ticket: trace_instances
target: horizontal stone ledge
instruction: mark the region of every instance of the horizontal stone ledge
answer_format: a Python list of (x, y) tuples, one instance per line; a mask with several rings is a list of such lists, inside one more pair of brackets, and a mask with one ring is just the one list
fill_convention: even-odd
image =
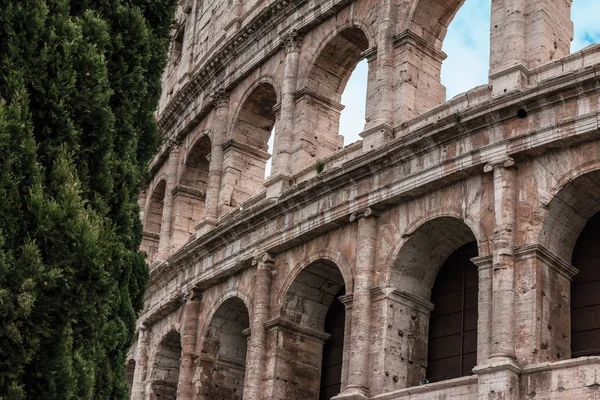
[(278, 329), (280, 329), (293, 334), (297, 334), (305, 338), (317, 341), (322, 343), (323, 342), (331, 337), (331, 335), (327, 333), (308, 327), (302, 325), (288, 320), (282, 317), (277, 317), (270, 320), (265, 323), (265, 329), (269, 332)]

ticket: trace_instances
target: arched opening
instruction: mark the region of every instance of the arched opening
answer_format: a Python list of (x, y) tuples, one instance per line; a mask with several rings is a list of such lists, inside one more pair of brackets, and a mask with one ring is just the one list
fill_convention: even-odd
[(344, 146), (351, 144), (361, 139), (360, 134), (364, 129), (366, 122), (366, 105), (369, 67), (367, 60), (362, 60), (356, 66), (351, 73), (341, 97), (341, 102), (344, 108), (341, 112), (340, 118), (339, 131), (343, 138), (343, 142)]
[[(595, 355), (600, 352), (600, 327), (597, 316), (600, 311), (599, 285), (598, 280), (600, 276), (596, 263), (600, 241), (600, 216), (600, 171), (594, 171), (568, 181), (546, 206), (547, 212), (538, 240), (541, 245), (559, 259), (574, 266), (579, 272), (569, 271), (569, 267), (561, 266), (566, 271), (561, 274), (554, 273), (556, 290), (545, 289), (545, 294), (553, 301), (562, 307), (549, 314), (556, 320), (542, 323), (558, 327), (564, 327), (566, 331), (558, 330), (555, 338), (550, 342), (552, 351), (551, 356), (555, 353), (563, 355), (570, 353), (572, 357)], [(570, 304), (561, 305), (569, 299), (563, 301), (564, 293), (568, 291), (570, 286)]]
[[(441, 66), (441, 82), (446, 88), (446, 99), (450, 99), (455, 96), (481, 85), (486, 85), (488, 81), (490, 44), (490, 25), (491, 1), (467, 0), (462, 5), (449, 24), (443, 43), (442, 49), (448, 56)], [(468, 70), (464, 67), (468, 65)]]
[(178, 185), (175, 189), (173, 198), (174, 206), (173, 239), (171, 243), (175, 249), (180, 247), (188, 241), (190, 236), (195, 233), (195, 228), (204, 215), (205, 201), (208, 182), (209, 166), (209, 156), (211, 152), (211, 142), (208, 136), (204, 136), (197, 140), (186, 156), (183, 167), (183, 171)]
[(125, 371), (126, 377), (126, 381), (129, 395), (131, 395), (133, 386), (134, 376), (135, 372), (136, 364), (135, 360), (131, 359), (127, 362)]
[(339, 298), (346, 293), (343, 287), (334, 297), (325, 318), (324, 327), (324, 331), (331, 336), (325, 340), (323, 348), (323, 353), (321, 367), (321, 376), (319, 398), (321, 400), (328, 400), (340, 393), (341, 389), (341, 384), (343, 361), (343, 352), (345, 328), (345, 307)]
[(231, 208), (235, 208), (251, 197), (263, 191), (267, 161), (271, 156), (269, 152), (269, 140), (275, 126), (276, 118), (274, 107), (277, 103), (277, 95), (273, 86), (265, 82), (256, 87), (245, 100), (240, 110), (232, 130), (231, 140), (225, 143), (224, 152), (223, 187), (225, 191), (223, 200), (225, 205)]
[(249, 328), (249, 317), (248, 310), (244, 302), (239, 298), (235, 297), (227, 300), (220, 305), (212, 318), (205, 334), (200, 362), (201, 367), (199, 399), (218, 399), (239, 400), (243, 399), (243, 392), (247, 347), (247, 339), (244, 331)]
[(152, 368), (151, 387), (152, 393), (157, 399), (166, 400), (176, 400), (181, 358), (181, 339), (179, 333), (175, 331), (171, 331), (164, 337), (159, 345)]
[(571, 284), (571, 357), (592, 356), (600, 356), (600, 213), (596, 213), (588, 222), (579, 236), (573, 252), (572, 265), (579, 270), (573, 278)]
[(320, 260), (309, 265), (300, 272), (288, 290), (283, 301), (281, 329), (280, 333), (282, 341), (281, 350), (287, 354), (296, 354), (300, 356), (286, 360), (286, 368), (276, 371), (277, 379), (285, 381), (286, 385), (281, 395), (287, 398), (311, 398), (328, 399), (340, 393), (343, 385), (343, 354), (345, 334), (345, 308), (338, 298), (346, 292), (344, 280), (337, 266), (330, 261)]
[[(406, 351), (408, 358), (402, 375), (406, 377), (406, 387), (415, 386), (425, 379), (431, 382), (454, 378), (470, 374), (477, 361), (478, 281), (478, 270), (470, 260), (478, 254), (476, 238), (470, 228), (461, 220), (451, 217), (439, 217), (425, 223), (415, 230), (400, 249), (390, 279), (390, 285), (414, 300), (412, 305), (404, 305), (405, 312), (415, 316), (409, 323), (401, 322), (394, 328), (409, 333), (414, 339), (400, 345), (409, 347)], [(431, 304), (432, 308), (430, 312), (423, 312), (421, 304)]]
[(163, 216), (163, 209), (166, 186), (166, 181), (162, 180), (156, 186), (150, 197), (145, 219), (143, 235), (142, 250), (146, 252), (148, 260), (152, 261), (155, 259), (158, 252), (161, 229)]
[(593, 44), (600, 43), (600, 27), (597, 16), (600, 14), (600, 3), (595, 0), (575, 0), (571, 6), (571, 18), (573, 22), (574, 30), (573, 40), (571, 44), (571, 52), (573, 53)]
[[(341, 104), (343, 94), (350, 77), (359, 62), (364, 58), (363, 52), (369, 48), (368, 38), (360, 28), (351, 27), (342, 30), (326, 44), (317, 57), (308, 75), (305, 88), (300, 91), (297, 97), (297, 112), (302, 146), (296, 160), (298, 165), (306, 166), (311, 165), (316, 159), (324, 157), (342, 148), (345, 141), (340, 130), (340, 114), (345, 107)], [(366, 102), (366, 95), (351, 96), (351, 102)], [(360, 130), (364, 127), (364, 110), (356, 120)], [(364, 76), (367, 68), (366, 64), (362, 64), (357, 76)]]
[(470, 260), (478, 255), (476, 242), (471, 242), (454, 251), (446, 260), (438, 273), (432, 290), (431, 301), (434, 305), (429, 324), (428, 358), (426, 378), (429, 382), (433, 382), (470, 375), (477, 362), (478, 272), (477, 268)]

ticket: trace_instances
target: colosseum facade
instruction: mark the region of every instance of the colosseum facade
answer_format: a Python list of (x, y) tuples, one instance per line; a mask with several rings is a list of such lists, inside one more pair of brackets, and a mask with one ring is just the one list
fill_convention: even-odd
[[(446, 56), (441, 49), (448, 26), (465, 0), (180, 0), (157, 117), (163, 142), (150, 167), (151, 180), (140, 196), (150, 280), (126, 369), (132, 399), (314, 400), (479, 399), (598, 399), (600, 384), (600, 270), (595, 263), (600, 259), (600, 45), (569, 53), (574, 28), (569, 14), (572, 0), (492, 0), (489, 82), (447, 101), (439, 70)], [(366, 122), (359, 141), (344, 147), (339, 125), (342, 93), (352, 70), (364, 58), (368, 64)], [(265, 179), (267, 160), (273, 161), (270, 175)], [(273, 133), (273, 150), (266, 144)]]

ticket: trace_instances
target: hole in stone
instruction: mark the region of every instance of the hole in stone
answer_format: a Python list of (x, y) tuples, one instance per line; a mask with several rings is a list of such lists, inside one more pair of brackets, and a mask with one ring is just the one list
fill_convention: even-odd
[(528, 115), (528, 111), (523, 108), (522, 108), (518, 110), (517, 115), (518, 117), (522, 119), (527, 117)]

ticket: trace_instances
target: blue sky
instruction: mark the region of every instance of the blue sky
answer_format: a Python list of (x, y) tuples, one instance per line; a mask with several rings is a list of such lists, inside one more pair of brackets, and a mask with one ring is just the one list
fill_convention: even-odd
[[(446, 86), (448, 99), (479, 85), (486, 84), (488, 80), (489, 58), (490, 0), (466, 0), (449, 27), (442, 49), (447, 53), (448, 57), (442, 67), (442, 83)], [(366, 95), (367, 65), (364, 61), (357, 66), (348, 83), (341, 102), (347, 107), (343, 110), (340, 125), (340, 134), (344, 135), (345, 139), (344, 143), (349, 144), (360, 139), (358, 135), (364, 126), (364, 107)], [(571, 45), (571, 51), (575, 52), (591, 44), (600, 43), (600, 0), (574, 0), (572, 7), (572, 19), (574, 23), (574, 39)], [(470, 67), (465, 70), (465, 64)]]

